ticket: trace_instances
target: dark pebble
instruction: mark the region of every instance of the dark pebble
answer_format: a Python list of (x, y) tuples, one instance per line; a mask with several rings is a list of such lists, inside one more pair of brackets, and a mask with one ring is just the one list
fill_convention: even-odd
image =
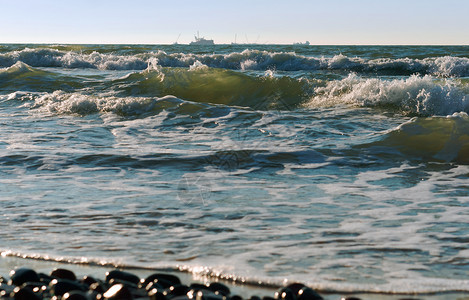
[(33, 292), (30, 288), (26, 287), (16, 287), (11, 295), (12, 298), (16, 300), (40, 300), (43, 298), (42, 297)]
[(51, 290), (51, 294), (52, 293), (56, 296), (63, 296), (65, 293), (73, 291), (86, 291), (87, 287), (83, 285), (78, 282), (65, 279), (55, 279), (53, 280), (52, 280), (49, 286)]
[(10, 294), (15, 288), (15, 286), (14, 285), (10, 285), (2, 283), (1, 285), (0, 283), (0, 291), (5, 291), (5, 294)]
[(300, 300), (323, 300), (323, 299), (317, 292), (312, 289), (308, 287), (304, 287), (298, 292), (298, 296), (297, 299)]
[(249, 300), (260, 300), (262, 299), (258, 296), (255, 295), (251, 296)]
[[(158, 280), (153, 281), (155, 282), (150, 282), (146, 287), (145, 285), (145, 289), (148, 291), (155, 289), (163, 293), (166, 288), (164, 287), (159, 283), (158, 284)], [(167, 288), (169, 288), (168, 286)], [(143, 289), (143, 286), (142, 287)]]
[(285, 287), (276, 292), (274, 298), (278, 300), (296, 300), (297, 298), (296, 296), (291, 289)]
[(112, 286), (116, 284), (121, 284), (129, 288), (134, 289), (138, 289), (138, 284), (121, 279), (117, 278), (113, 278), (108, 282), (110, 286)]
[(39, 279), (39, 281), (45, 283), (43, 284), (49, 285), (50, 283), (54, 278), (53, 278), (50, 276), (46, 274), (42, 273), (38, 273)]
[(363, 300), (360, 298), (355, 297), (351, 296), (353, 297), (342, 297), (341, 300)]
[(213, 291), (214, 292), (218, 292), (223, 295), (226, 296), (230, 294), (230, 289), (225, 285), (217, 282), (213, 282), (208, 285), (209, 290)]
[(176, 276), (168, 274), (156, 273), (150, 275), (144, 280), (143, 281), (142, 286), (145, 287), (151, 282), (153, 282), (156, 280), (160, 281), (160, 285), (161, 285), (165, 288), (176, 285), (180, 285), (181, 283), (180, 279)]
[(189, 287), (185, 285), (178, 284), (173, 286), (172, 286), (164, 291), (164, 293), (167, 299), (171, 299), (180, 296), (186, 296), (190, 289)]
[(293, 283), (286, 286), (286, 288), (288, 288), (292, 291), (295, 296), (297, 296), (299, 291), (303, 288), (305, 287), (305, 285), (301, 283)]
[(62, 300), (91, 300), (91, 297), (87, 293), (79, 291), (72, 291), (68, 293), (63, 294)]
[(196, 300), (226, 300), (226, 297), (220, 294), (216, 294), (212, 291), (202, 290), (196, 293)]
[(264, 300), (275, 300), (275, 298), (269, 296), (265, 296), (261, 299)]
[(153, 289), (148, 292), (148, 297), (149, 295), (150, 300), (167, 300), (166, 296), (160, 291), (156, 290), (158, 289)]
[(98, 281), (98, 280), (91, 276), (85, 276), (79, 281), (82, 283), (88, 285), (86, 286), (90, 286), (94, 283), (97, 283)]
[(192, 283), (189, 287), (194, 290), (196, 291), (203, 290), (209, 290), (207, 286), (202, 284), (196, 283)]
[(243, 298), (242, 297), (238, 295), (233, 295), (235, 296), (231, 296), (230, 299), (231, 300), (243, 300)]
[(106, 279), (105, 277), (106, 282), (108, 282), (112, 279), (119, 279), (127, 281), (138, 285), (140, 281), (140, 278), (137, 276), (131, 273), (123, 271), (117, 270), (113, 270), (111, 271), (106, 273)]
[(23, 283), (28, 282), (39, 282), (40, 280), (39, 276), (38, 275), (33, 269), (25, 268), (17, 268), (19, 269), (12, 270), (10, 273), (10, 280), (11, 284), (18, 286), (21, 286)]
[(77, 280), (76, 275), (72, 271), (65, 269), (60, 268), (56, 268), (51, 272), (50, 276), (53, 277), (62, 279), (66, 279), (74, 281)]
[(133, 297), (130, 291), (127, 287), (122, 284), (115, 284), (108, 290), (103, 294), (103, 299), (114, 300), (131, 300), (134, 298)]

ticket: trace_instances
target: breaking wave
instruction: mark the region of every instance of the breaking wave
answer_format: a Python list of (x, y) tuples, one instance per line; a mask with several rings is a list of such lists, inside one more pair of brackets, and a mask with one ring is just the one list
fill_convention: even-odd
[(7, 52), (0, 55), (0, 66), (9, 67), (20, 61), (34, 67), (91, 68), (105, 70), (144, 70), (152, 60), (156, 59), (159, 66), (166, 67), (180, 67), (187, 68), (198, 61), (212, 68), (220, 68), (236, 70), (269, 70), (290, 71), (313, 70), (338, 70), (397, 75), (410, 75), (416, 73), (423, 75), (428, 74), (446, 77), (460, 77), (469, 76), (469, 58), (448, 56), (430, 57), (422, 59), (406, 58), (386, 58), (368, 59), (357, 57), (350, 57), (340, 54), (330, 57), (314, 57), (297, 54), (293, 52), (275, 52), (256, 50), (247, 50), (225, 54), (170, 53), (161, 50), (142, 53), (123, 54), (113, 53), (102, 53), (95, 51), (90, 53), (79, 51), (70, 51), (45, 48), (38, 48), (34, 49), (26, 48), (26, 49)]
[(383, 80), (378, 78), (363, 78), (351, 73), (348, 77), (341, 80), (327, 82), (325, 86), (316, 88), (313, 96), (305, 106), (311, 108), (323, 106), (348, 105), (353, 105), (367, 107), (374, 107), (391, 108), (408, 115), (430, 116), (435, 115), (450, 115), (456, 112), (469, 112), (469, 93), (468, 86), (463, 81), (449, 80), (438, 80), (433, 77), (428, 75), (420, 76), (413, 75), (405, 79)]

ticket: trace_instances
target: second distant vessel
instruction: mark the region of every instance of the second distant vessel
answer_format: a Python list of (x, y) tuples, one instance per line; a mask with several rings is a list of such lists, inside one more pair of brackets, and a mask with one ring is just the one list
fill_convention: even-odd
[(214, 41), (211, 39), (206, 39), (203, 37), (199, 37), (199, 32), (197, 32), (197, 36), (195, 36), (195, 41), (189, 43), (191, 44), (188, 45), (214, 45)]

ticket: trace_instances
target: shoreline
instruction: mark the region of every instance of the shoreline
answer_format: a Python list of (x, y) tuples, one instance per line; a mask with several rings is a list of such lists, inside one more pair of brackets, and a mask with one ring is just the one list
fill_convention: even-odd
[[(144, 278), (156, 272), (174, 275), (180, 278), (181, 282), (188, 285), (194, 283), (207, 284), (213, 282), (217, 282), (222, 283), (229, 287), (233, 295), (239, 295), (244, 299), (248, 299), (252, 296), (267, 297), (274, 297), (275, 292), (279, 290), (279, 287), (269, 286), (257, 286), (234, 281), (215, 277), (195, 275), (191, 273), (182, 271), (166, 269), (149, 269), (133, 267), (125, 268), (114, 268), (109, 265), (99, 265), (79, 264), (40, 259), (16, 257), (17, 256), (0, 256), (0, 276), (8, 277), (10, 271), (16, 268), (26, 267), (46, 274), (50, 274), (52, 270), (58, 268), (67, 269), (75, 273), (77, 277), (90, 276), (101, 279), (105, 277), (106, 272), (117, 269), (132, 273), (142, 278)], [(319, 291), (324, 300), (343, 299), (349, 298), (352, 299), (356, 298), (364, 300), (382, 300), (425, 299), (435, 300), (454, 299), (469, 300), (469, 293), (455, 292), (447, 292), (420, 294), (404, 293), (392, 294), (365, 292), (350, 293), (348, 292), (339, 293), (335, 292), (325, 292)]]

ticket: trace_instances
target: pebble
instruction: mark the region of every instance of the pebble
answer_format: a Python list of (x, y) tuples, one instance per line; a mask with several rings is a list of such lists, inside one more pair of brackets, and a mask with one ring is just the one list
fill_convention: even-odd
[[(90, 276), (79, 278), (70, 270), (59, 268), (55, 269), (49, 274), (39, 273), (29, 268), (18, 268), (10, 271), (10, 279), (0, 276), (0, 300), (122, 300), (144, 299), (157, 300), (244, 300), (238, 295), (232, 295), (228, 286), (219, 282), (212, 282), (207, 284), (193, 283), (188, 286), (183, 284), (177, 276), (171, 274), (155, 273), (143, 279), (130, 272), (118, 270), (112, 270), (106, 273), (104, 281)], [(317, 292), (301, 283), (292, 283), (282, 288), (275, 295), (261, 297), (253, 295), (245, 300), (319, 300), (323, 299)], [(347, 297), (351, 300), (359, 298)]]

